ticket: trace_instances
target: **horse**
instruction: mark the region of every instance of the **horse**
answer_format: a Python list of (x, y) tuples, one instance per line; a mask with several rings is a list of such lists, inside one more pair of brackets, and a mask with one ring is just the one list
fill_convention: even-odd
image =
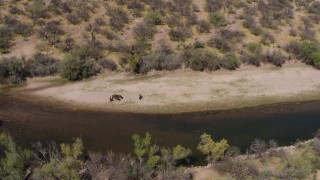
[(109, 99), (111, 103), (112, 102), (116, 100), (119, 101), (121, 101), (123, 98), (124, 100), (123, 96), (115, 94), (111, 95)]

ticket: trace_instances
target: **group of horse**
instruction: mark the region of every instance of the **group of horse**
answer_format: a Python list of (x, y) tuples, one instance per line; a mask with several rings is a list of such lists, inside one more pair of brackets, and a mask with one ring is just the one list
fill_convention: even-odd
[[(116, 94), (114, 94), (109, 97), (110, 102), (117, 101), (122, 101), (120, 100), (124, 99), (122, 95)], [(142, 101), (143, 97), (140, 93), (139, 98), (140, 101), (141, 99)]]

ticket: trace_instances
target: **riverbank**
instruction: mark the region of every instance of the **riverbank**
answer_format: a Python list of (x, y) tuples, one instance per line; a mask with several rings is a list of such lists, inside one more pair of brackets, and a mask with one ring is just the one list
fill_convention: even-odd
[[(188, 70), (181, 70), (173, 72), (153, 72), (143, 76), (135, 76), (124, 73), (106, 73), (94, 78), (87, 80), (73, 83), (69, 83), (57, 77), (37, 78), (29, 79), (24, 87), (15, 88), (12, 92), (22, 95), (33, 97), (28, 99), (67, 105), (76, 108), (83, 108), (95, 110), (123, 112), (148, 113), (177, 113), (233, 109), (258, 106), (286, 102), (295, 102), (315, 100), (320, 100), (320, 71), (311, 67), (298, 62), (288, 62), (283, 68), (278, 68), (269, 65), (265, 65), (259, 68), (250, 66), (245, 66), (235, 71), (228, 71), (224, 70), (213, 72), (196, 72)], [(109, 97), (113, 94), (120, 94), (125, 98), (120, 102), (109, 102)], [(143, 94), (143, 99), (139, 101), (139, 94)]]

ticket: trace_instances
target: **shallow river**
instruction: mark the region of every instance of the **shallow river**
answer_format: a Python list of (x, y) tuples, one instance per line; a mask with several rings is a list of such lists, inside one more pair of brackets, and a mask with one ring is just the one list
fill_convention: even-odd
[(73, 137), (78, 137), (82, 138), (87, 149), (94, 151), (104, 151), (111, 150), (126, 153), (132, 152), (133, 147), (131, 139), (132, 134), (150, 132), (154, 140), (158, 145), (165, 146), (171, 146), (179, 144), (193, 149), (196, 157), (198, 153), (195, 149), (199, 140), (199, 136), (204, 132), (210, 133), (214, 139), (226, 138), (231, 145), (238, 146), (244, 151), (255, 137), (267, 140), (275, 139), (282, 145), (287, 145), (293, 143), (298, 139), (302, 140), (310, 138), (315, 131), (320, 127), (320, 101), (277, 105), (239, 110), (231, 111), (203, 113), (197, 113), (178, 115), (152, 115), (140, 114), (118, 113), (75, 111), (44, 106), (37, 105), (20, 100), (16, 100), (9, 96), (0, 95), (0, 119), (4, 120), (4, 125), (0, 127), (0, 131), (9, 131), (19, 144), (30, 148), (32, 142), (53, 140), (59, 142), (71, 142)]

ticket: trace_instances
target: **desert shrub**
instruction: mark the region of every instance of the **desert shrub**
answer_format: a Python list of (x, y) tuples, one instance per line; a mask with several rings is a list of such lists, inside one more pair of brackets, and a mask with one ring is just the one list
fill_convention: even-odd
[(116, 30), (120, 30), (128, 23), (129, 19), (128, 14), (122, 8), (118, 7), (112, 8), (114, 7), (110, 7), (107, 9), (107, 13), (110, 18), (109, 21), (109, 25)]
[(59, 45), (59, 48), (62, 50), (67, 52), (68, 51), (69, 51), (74, 48), (75, 44), (75, 42), (73, 38), (69, 35), (67, 35), (62, 41)]
[(208, 12), (215, 12), (221, 9), (223, 5), (224, 2), (219, 0), (206, 0), (205, 10)]
[(33, 0), (32, 4), (31, 5), (28, 10), (30, 12), (31, 18), (35, 19), (39, 18), (43, 18), (47, 15), (46, 13), (45, 4), (43, 0)]
[(52, 45), (53, 45), (57, 44), (60, 40), (60, 36), (64, 34), (64, 32), (61, 28), (60, 26), (60, 22), (58, 21), (53, 20), (48, 22), (47, 22), (43, 28), (39, 29), (38, 33), (39, 37), (47, 41)]
[(11, 136), (4, 132), (3, 131), (0, 135), (0, 145), (1, 149), (0, 162), (0, 175), (2, 179), (24, 179), (26, 171), (25, 171), (27, 164), (29, 161), (31, 155), (30, 151), (27, 150), (17, 145)]
[(209, 16), (209, 22), (213, 24), (214, 26), (218, 28), (223, 27), (228, 25), (227, 19), (225, 18), (224, 14), (223, 14), (219, 12), (213, 12), (215, 13), (211, 13)]
[(185, 26), (178, 26), (178, 27), (171, 29), (170, 28), (169, 35), (171, 40), (174, 41), (184, 41), (188, 38), (192, 36), (192, 31), (188, 28)]
[(147, 24), (156, 25), (161, 25), (162, 23), (162, 15), (158, 12), (149, 12), (145, 15), (144, 20)]
[(316, 68), (320, 69), (320, 50), (319, 50), (315, 52), (314, 52), (311, 54), (311, 58), (313, 62), (313, 64)]
[(197, 40), (193, 43), (193, 47), (194, 49), (205, 48), (205, 44), (202, 42)]
[(313, 144), (313, 148), (318, 155), (320, 154), (320, 139), (316, 138), (315, 140), (314, 138)]
[(178, 27), (183, 25), (183, 23), (180, 18), (176, 18), (179, 17), (181, 17), (177, 14), (171, 13), (173, 14), (169, 14), (165, 19), (165, 22), (168, 26), (172, 28), (174, 27)]
[(219, 56), (212, 52), (205, 49), (198, 49), (200, 48), (193, 50), (190, 53), (190, 55), (182, 57), (185, 60), (186, 66), (191, 68), (192, 70), (197, 71), (203, 71), (207, 69), (207, 70), (212, 71), (220, 69), (221, 65), (221, 59)]
[(31, 77), (35, 77), (39, 76), (42, 77), (47, 76), (54, 75), (58, 72), (59, 66), (59, 61), (53, 58), (41, 53), (37, 53), (30, 59), (26, 62), (26, 64), (25, 68), (27, 69), (28, 73)]
[(154, 30), (152, 26), (143, 22), (138, 24), (133, 28), (133, 32), (132, 32), (136, 39), (137, 38), (146, 38), (150, 39), (153, 38)]
[(89, 21), (90, 17), (88, 10), (90, 10), (86, 8), (88, 8), (87, 5), (83, 4), (82, 4), (78, 6), (76, 10), (76, 13), (79, 18), (86, 22)]
[(292, 55), (298, 56), (300, 52), (300, 49), (301, 43), (300, 43), (297, 41), (295, 40), (290, 41), (285, 47), (285, 50), (289, 53), (294, 54)]
[(130, 49), (130, 53), (135, 54), (143, 55), (147, 53), (151, 50), (151, 45), (149, 41), (145, 38), (137, 38), (131, 46)]
[(130, 51), (130, 46), (128, 46), (125, 42), (121, 41), (118, 41), (114, 42), (110, 42), (106, 44), (106, 49), (112, 52), (116, 52), (129, 53)]
[(287, 58), (280, 50), (268, 50), (267, 52), (263, 54), (263, 59), (265, 62), (270, 63), (276, 66), (280, 67), (286, 62)]
[(315, 42), (316, 40), (316, 33), (313, 29), (309, 28), (305, 28), (307, 29), (303, 29), (300, 36), (302, 40)]
[(116, 33), (112, 31), (108, 28), (106, 28), (100, 32), (101, 34), (105, 36), (108, 40), (114, 40), (118, 39), (118, 37)]
[(11, 45), (12, 35), (11, 29), (9, 27), (5, 26), (0, 26), (0, 54), (5, 53), (7, 52)]
[(19, 21), (13, 17), (9, 16), (5, 16), (3, 21), (6, 26), (10, 28), (13, 33), (18, 34), (24, 36), (26, 36), (31, 35), (32, 31), (33, 30), (31, 25)]
[(211, 25), (210, 23), (204, 20), (202, 20), (198, 22), (197, 26), (197, 30), (201, 33), (210, 33)]
[(60, 66), (60, 72), (62, 77), (70, 81), (75, 81), (85, 79), (93, 76), (97, 74), (98, 73), (98, 69), (95, 65), (94, 61), (87, 53), (87, 47), (80, 47), (74, 49), (67, 55), (65, 57)]
[(299, 54), (300, 58), (302, 58), (304, 63), (312, 65), (313, 64), (312, 55), (313, 53), (318, 51), (320, 50), (320, 46), (318, 44), (311, 42), (304, 42), (300, 45)]
[(226, 38), (220, 36), (217, 36), (210, 38), (207, 43), (210, 47), (214, 47), (218, 49), (222, 52), (229, 52), (232, 48), (232, 46)]
[(224, 139), (218, 142), (213, 141), (211, 137), (212, 136), (205, 133), (204, 134), (200, 136), (200, 142), (197, 147), (197, 149), (207, 156), (207, 160), (210, 162), (211, 161), (215, 161), (220, 160), (224, 158), (224, 155), (229, 146), (226, 140)]
[(38, 160), (37, 167), (33, 171), (32, 175), (32, 179), (80, 179), (80, 174), (78, 174), (80, 167), (83, 166), (83, 162), (82, 158), (84, 146), (82, 141), (78, 138), (71, 144), (62, 144), (58, 147), (55, 142), (47, 143), (47, 147), (39, 143), (34, 144), (35, 153), (33, 153), (33, 157)]
[(242, 54), (240, 58), (242, 62), (248, 64), (253, 65), (259, 67), (261, 62), (261, 56), (260, 54), (250, 53), (245, 53), (243, 54)]
[(234, 70), (240, 67), (240, 62), (238, 58), (235, 54), (231, 53), (227, 53), (224, 57), (222, 63), (222, 67), (229, 70)]
[(220, 173), (225, 174), (230, 174), (233, 178), (238, 179), (247, 179), (249, 175), (250, 176), (255, 176), (258, 174), (258, 170), (253, 164), (249, 164), (248, 162), (243, 161), (239, 159), (228, 159), (226, 160), (215, 164), (215, 167)]
[(26, 80), (27, 75), (27, 71), (24, 66), (24, 59), (13, 57), (9, 57), (11, 58), (5, 58), (0, 61), (0, 82), (4, 83), (19, 84)]
[(178, 56), (175, 54), (168, 54), (164, 52), (155, 52), (154, 54), (147, 56), (142, 57), (139, 62), (140, 70), (141, 73), (146, 73), (152, 70), (158, 70), (156, 71), (166, 70), (170, 71), (175, 70), (181, 68), (182, 63)]
[(262, 52), (262, 48), (261, 44), (257, 43), (250, 43), (246, 45), (247, 50), (252, 53), (259, 54)]
[(286, 164), (286, 165), (281, 171), (278, 178), (283, 179), (304, 179), (310, 175), (312, 171), (312, 167), (310, 162), (302, 156), (288, 160), (290, 161)]
[(101, 59), (97, 61), (97, 62), (102, 69), (105, 69), (113, 71), (117, 70), (117, 68), (118, 68), (116, 63), (113, 61), (109, 59)]
[(266, 142), (263, 140), (259, 139), (255, 139), (250, 146), (249, 151), (250, 149), (250, 153), (254, 153), (253, 154), (258, 156), (260, 159), (264, 153), (268, 150), (268, 146)]
[(274, 43), (275, 41), (275, 37), (271, 34), (267, 32), (263, 32), (262, 34), (261, 43), (265, 45), (269, 45)]
[(289, 35), (295, 37), (297, 36), (298, 32), (294, 29), (290, 29), (289, 31)]
[(69, 13), (67, 14), (66, 14), (65, 18), (72, 24), (77, 25), (75, 24), (80, 24), (81, 22), (81, 20), (77, 14), (73, 13)]

